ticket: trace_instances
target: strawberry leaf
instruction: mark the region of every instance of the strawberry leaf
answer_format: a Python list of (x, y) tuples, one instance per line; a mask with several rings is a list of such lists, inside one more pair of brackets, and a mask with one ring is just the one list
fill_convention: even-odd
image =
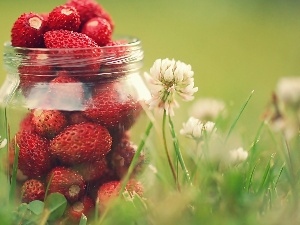
[(63, 195), (59, 193), (52, 193), (46, 198), (45, 203), (45, 207), (48, 211), (49, 209), (49, 216), (48, 220), (54, 220), (61, 217), (63, 214), (65, 210), (67, 205), (67, 201), (64, 195)]
[(43, 212), (44, 208), (44, 202), (43, 202), (39, 200), (35, 200), (31, 202), (28, 205), (28, 209), (32, 212), (37, 215), (39, 215)]

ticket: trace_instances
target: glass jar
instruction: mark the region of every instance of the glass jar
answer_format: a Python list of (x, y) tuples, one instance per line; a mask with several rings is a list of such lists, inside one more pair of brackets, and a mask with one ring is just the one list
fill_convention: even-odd
[[(140, 41), (135, 38), (126, 37), (117, 45), (95, 48), (69, 49), (44, 49), (12, 47), (9, 42), (4, 44), (4, 65), (7, 72), (6, 78), (0, 92), (2, 138), (6, 137), (8, 141), (7, 171), (11, 185), (10, 196), (17, 203), (28, 203), (34, 200), (44, 201), (48, 194), (59, 192), (64, 195), (69, 205), (74, 204), (89, 196), (95, 204), (98, 187), (109, 180), (120, 180), (124, 176), (137, 146), (133, 143), (131, 131), (142, 112), (142, 102), (150, 97), (148, 90), (140, 76), (140, 71), (142, 67), (143, 52)], [(140, 155), (140, 162), (135, 171), (139, 169), (143, 161), (143, 155)]]

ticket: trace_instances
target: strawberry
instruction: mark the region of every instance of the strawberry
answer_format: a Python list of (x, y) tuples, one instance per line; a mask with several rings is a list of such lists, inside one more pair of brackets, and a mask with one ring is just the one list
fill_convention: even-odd
[(28, 203), (32, 201), (37, 200), (43, 201), (43, 200), (45, 196), (45, 188), (44, 184), (40, 181), (35, 179), (32, 179), (25, 181), (21, 188), (22, 202)]
[(31, 12), (29, 13), (24, 13), (15, 21), (11, 30), (11, 40), (12, 46), (19, 47), (24, 47), (35, 48), (44, 47), (43, 35), (45, 31), (46, 22), (45, 21), (41, 15)]
[(52, 80), (49, 84), (49, 91), (50, 105), (54, 108), (64, 110), (72, 110), (70, 111), (81, 109), (83, 108), (84, 91), (84, 87), (83, 83), (71, 76), (70, 75), (67, 71), (60, 71), (57, 73), (57, 77)]
[(26, 63), (22, 63), (18, 68), (20, 79), (20, 86), (24, 95), (27, 97), (33, 87), (50, 81), (53, 77), (54, 73), (52, 70), (52, 67), (49, 62), (49, 55), (42, 51), (34, 50), (36, 51), (30, 51), (26, 56)]
[(112, 31), (111, 26), (107, 20), (101, 17), (94, 17), (86, 22), (83, 26), (81, 32), (85, 34), (94, 40), (100, 46), (104, 46), (111, 41)]
[(92, 211), (95, 205), (93, 199), (87, 196), (84, 196), (78, 201), (73, 204), (68, 208), (67, 213), (66, 213), (69, 219), (74, 222), (79, 222), (81, 218), (82, 214), (83, 214), (86, 216), (88, 216)]
[(89, 122), (89, 119), (80, 111), (73, 111), (75, 112), (70, 112), (68, 115), (68, 121), (69, 125), (79, 124), (80, 123)]
[(64, 30), (54, 30), (52, 31), (47, 31), (44, 35), (45, 44), (47, 48), (54, 48), (53, 54), (57, 59), (57, 66), (63, 70), (68, 70), (77, 75), (84, 76), (88, 76), (91, 74), (98, 74), (100, 66), (101, 53), (101, 49), (94, 40), (84, 34), (72, 31)]
[(104, 157), (111, 149), (112, 139), (107, 129), (99, 124), (89, 123), (82, 123), (69, 126), (59, 134), (55, 138), (50, 141), (50, 148), (52, 155), (58, 159), (63, 163), (72, 165), (80, 163), (97, 161)]
[(75, 165), (77, 166), (73, 169), (75, 170), (80, 174), (81, 174), (86, 182), (89, 182), (97, 180), (103, 176), (108, 172), (108, 167), (107, 163), (106, 158), (103, 158), (94, 162), (79, 164), (81, 165)]
[(81, 27), (89, 20), (95, 17), (102, 17), (108, 20), (111, 25), (112, 28), (114, 28), (114, 23), (109, 13), (98, 3), (94, 0), (68, 0), (66, 4), (67, 5), (75, 7), (80, 16), (81, 23)]
[(49, 145), (46, 139), (43, 138), (37, 134), (33, 132), (25, 131), (19, 131), (16, 135), (16, 142), (19, 148), (18, 166), (21, 171), (30, 178), (37, 178), (42, 176), (47, 173), (51, 168), (51, 159), (49, 151)]
[(95, 92), (94, 96), (87, 101), (86, 106), (84, 113), (87, 117), (100, 124), (106, 127), (110, 130), (118, 129), (119, 130), (126, 130), (130, 128), (133, 124), (137, 116), (141, 109), (139, 104), (127, 90), (127, 88), (119, 83), (115, 82), (108, 84), (100, 84), (95, 88)]
[[(115, 199), (120, 193), (119, 194), (121, 187), (121, 181), (112, 181), (102, 184), (98, 190), (96, 202), (99, 204), (99, 209), (100, 211), (104, 210), (111, 200)], [(143, 195), (143, 187), (141, 183), (136, 180), (132, 179), (131, 178), (126, 185), (125, 190), (126, 190), (131, 194), (135, 193), (141, 196)]]
[(126, 67), (128, 58), (131, 57), (130, 54), (130, 48), (127, 40), (114, 40), (116, 41), (111, 40), (111, 41), (107, 43), (103, 49), (103, 53), (105, 58), (110, 59), (103, 63), (100, 69), (100, 73), (109, 74), (110, 74), (110, 78), (117, 78), (117, 77), (125, 75), (128, 71)]
[(32, 112), (32, 123), (34, 124), (35, 130), (38, 134), (47, 138), (52, 138), (61, 131), (67, 125), (67, 121), (65, 116), (61, 111), (55, 110), (38, 109), (34, 109)]
[[(126, 137), (125, 137), (120, 140), (121, 141), (117, 140), (117, 144), (114, 144), (114, 148), (112, 150), (112, 157), (111, 159), (113, 167), (120, 179), (126, 174), (130, 165), (134, 155), (135, 155), (137, 148), (138, 147)], [(132, 175), (133, 176), (141, 170), (145, 160), (145, 156), (142, 152), (139, 157), (139, 159), (136, 165)]]
[(44, 35), (45, 44), (47, 48), (92, 48), (99, 47), (95, 41), (86, 35), (84, 34), (72, 31), (64, 30), (60, 29), (62, 30), (59, 30), (47, 31)]
[(70, 168), (62, 167), (56, 167), (51, 170), (47, 177), (47, 182), (49, 186), (48, 193), (60, 193), (64, 195), (68, 201), (72, 203), (78, 201), (83, 194), (85, 193), (86, 185), (83, 179), (83, 177), (71, 169)]
[(61, 5), (56, 7), (49, 13), (48, 21), (47, 25), (49, 30), (57, 30), (61, 29), (73, 31), (78, 31), (79, 29), (80, 23), (81, 25), (80, 17), (77, 11), (74, 7), (65, 5)]
[(23, 117), (19, 125), (19, 131), (24, 131), (24, 130), (29, 132), (33, 132), (35, 131), (35, 127), (33, 123), (32, 124), (32, 120), (33, 114), (30, 112), (26, 114), (24, 118)]

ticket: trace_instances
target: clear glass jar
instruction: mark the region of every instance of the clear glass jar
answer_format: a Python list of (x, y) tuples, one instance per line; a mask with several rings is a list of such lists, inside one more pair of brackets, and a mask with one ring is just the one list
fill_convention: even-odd
[[(41, 49), (12, 47), (9, 42), (4, 45), (4, 63), (7, 75), (0, 91), (1, 117), (2, 138), (6, 137), (8, 141), (8, 149), (7, 170), (12, 187), (11, 194), (17, 203), (28, 203), (34, 200), (44, 201), (45, 193), (49, 194), (57, 192), (63, 194), (71, 205), (87, 196), (95, 202), (96, 194), (100, 185), (110, 180), (120, 180), (126, 172), (136, 148), (131, 139), (130, 130), (136, 125), (138, 117), (142, 114), (141, 102), (150, 97), (149, 93), (140, 76), (140, 71), (142, 67), (143, 52), (140, 41), (135, 38), (125, 38), (124, 44), (96, 48), (74, 49)], [(31, 193), (30, 187), (35, 186), (38, 191)], [(141, 155), (140, 166), (144, 160)]]

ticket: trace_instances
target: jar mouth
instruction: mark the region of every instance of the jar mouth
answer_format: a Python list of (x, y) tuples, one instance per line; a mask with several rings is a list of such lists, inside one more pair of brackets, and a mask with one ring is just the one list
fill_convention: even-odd
[(4, 64), (8, 72), (17, 73), (24, 75), (56, 76), (59, 71), (66, 71), (75, 76), (92, 76), (113, 77), (139, 70), (142, 67), (143, 53), (141, 42), (138, 38), (127, 36), (119, 36), (116, 44), (109, 46), (81, 48), (55, 48), (51, 49), (47, 48), (35, 48), (13, 47), (9, 41), (4, 43)]
[(51, 51), (70, 50), (82, 50), (97, 49), (101, 49), (105, 51), (105, 49), (112, 49), (122, 47), (137, 47), (141, 45), (141, 43), (140, 39), (137, 38), (132, 36), (120, 36), (120, 35), (115, 38), (117, 40), (125, 41), (124, 42), (120, 42), (117, 46), (108, 46), (80, 48), (36, 48), (29, 47), (31, 48), (23, 47), (16, 47), (12, 46), (10, 41), (8, 41), (4, 42), (4, 48), (12, 48), (16, 50), (25, 51), (44, 51), (42, 52)]

